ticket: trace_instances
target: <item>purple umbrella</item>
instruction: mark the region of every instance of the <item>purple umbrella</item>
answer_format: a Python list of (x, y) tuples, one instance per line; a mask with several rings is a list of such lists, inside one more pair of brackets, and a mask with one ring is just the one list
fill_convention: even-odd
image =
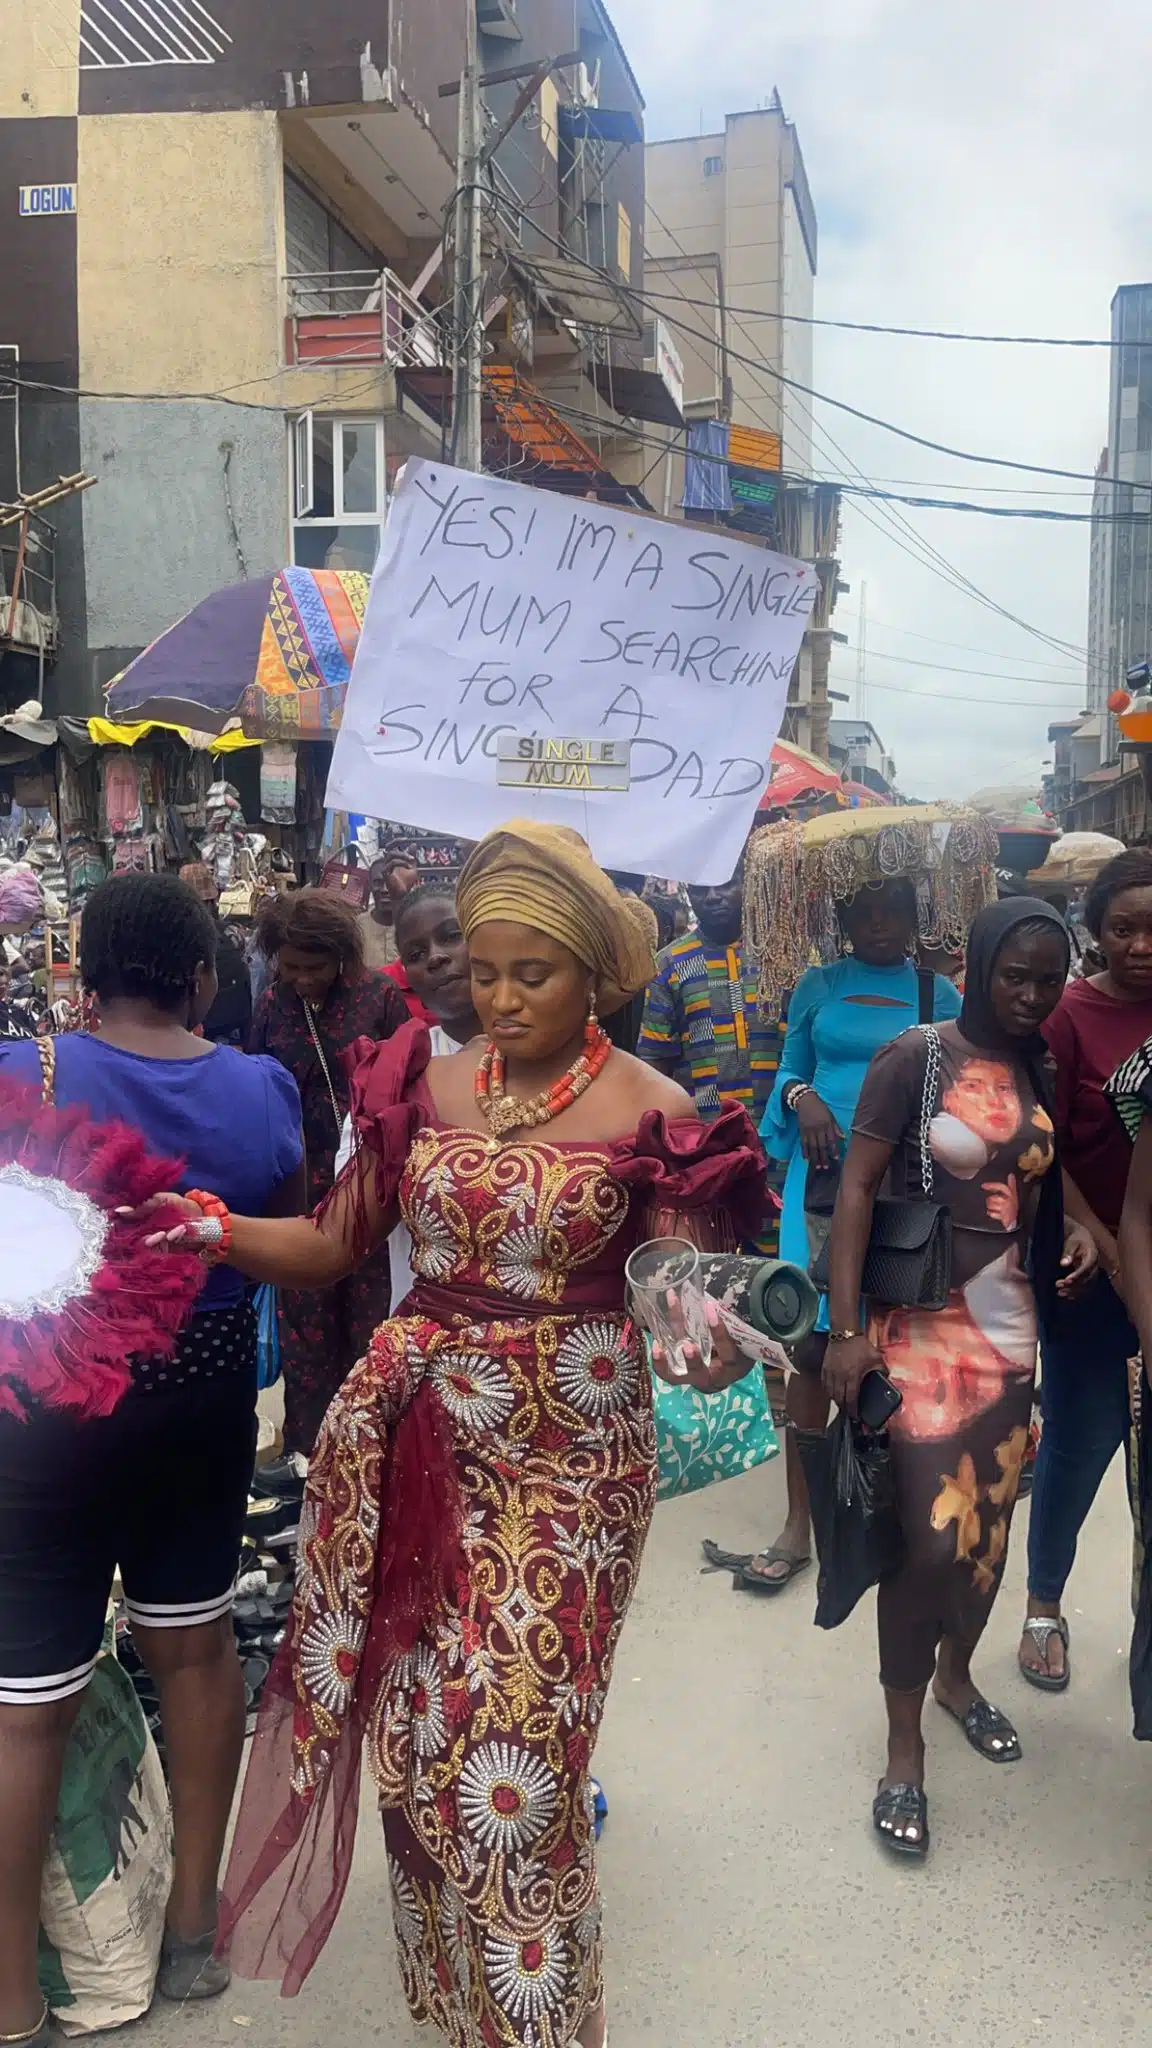
[(323, 735), (337, 728), (367, 599), (368, 578), (359, 572), (321, 571), (292, 567), (211, 594), (136, 657), (107, 687), (108, 717), (122, 723), (156, 719), (218, 734), (239, 714), (252, 737)]
[(121, 724), (154, 719), (220, 734), (236, 715), (243, 693), (255, 677), (273, 579), (267, 576), (212, 593), (146, 648), (107, 686), (107, 716)]

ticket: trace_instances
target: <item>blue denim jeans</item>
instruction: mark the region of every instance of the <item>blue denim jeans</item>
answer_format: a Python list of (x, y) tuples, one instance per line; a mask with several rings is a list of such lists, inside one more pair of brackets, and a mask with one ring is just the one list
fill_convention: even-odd
[(1051, 1327), (1042, 1332), (1041, 1408), (1043, 1428), (1035, 1469), (1028, 1539), (1029, 1591), (1033, 1599), (1060, 1602), (1075, 1558), (1078, 1537), (1112, 1457), (1127, 1439), (1130, 1422), (1127, 1363), (1140, 1346), (1126, 1310), (1107, 1278), (1101, 1274), (1080, 1299), (1062, 1305)]

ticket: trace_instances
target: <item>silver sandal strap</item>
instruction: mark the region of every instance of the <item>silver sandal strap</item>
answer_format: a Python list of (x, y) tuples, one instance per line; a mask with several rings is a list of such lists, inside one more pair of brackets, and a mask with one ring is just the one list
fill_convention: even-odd
[(1069, 1646), (1069, 1634), (1068, 1625), (1064, 1618), (1038, 1617), (1029, 1617), (1024, 1624), (1024, 1633), (1030, 1636), (1040, 1655), (1046, 1658), (1049, 1641), (1053, 1633), (1059, 1636), (1066, 1650)]

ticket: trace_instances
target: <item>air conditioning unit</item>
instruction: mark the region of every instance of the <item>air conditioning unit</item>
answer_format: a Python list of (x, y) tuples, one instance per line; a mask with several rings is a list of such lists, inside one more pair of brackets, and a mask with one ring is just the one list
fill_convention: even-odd
[(572, 84), (573, 98), (576, 105), (583, 107), (597, 107), (599, 103), (600, 79), (600, 64), (598, 60), (591, 69), (582, 61), (575, 68)]
[(476, 0), (478, 29), (482, 35), (517, 41), (522, 40), (522, 31), (518, 19), (517, 0)]

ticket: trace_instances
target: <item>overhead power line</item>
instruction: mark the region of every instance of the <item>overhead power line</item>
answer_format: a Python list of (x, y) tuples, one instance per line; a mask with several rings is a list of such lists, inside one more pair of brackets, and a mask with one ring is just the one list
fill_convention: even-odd
[[(954, 589), (960, 590), (996, 614), (1013, 623), (1040, 642), (1063, 652), (1086, 658), (1086, 650), (1039, 629), (992, 598), (920, 535), (901, 513), (878, 506), (879, 518), (874, 518), (858, 504), (859, 515), (883, 533), (899, 548)], [(810, 403), (805, 407), (813, 435), (828, 443), (863, 483), (872, 482), (835, 439), (817, 424)], [(684, 254), (689, 253), (648, 201), (648, 208), (656, 222)], [(771, 397), (759, 364), (744, 357), (761, 388)], [(716, 346), (717, 336), (684, 328), (711, 348)], [(901, 530), (908, 538), (900, 539)]]
[[(1030, 335), (958, 331), (809, 316), (793, 312), (744, 307), (726, 302), (726, 310), (742, 317), (786, 322), (803, 326), (908, 338), (919, 338), (949, 342), (1054, 348), (1119, 350), (1152, 348), (1152, 341), (1117, 341), (1106, 338)], [(684, 299), (688, 303), (710, 310), (715, 302)], [(649, 292), (651, 298), (673, 298), (681, 295)]]
[(1043, 706), (1033, 701), (971, 696), (963, 693), (917, 691), (900, 686), (878, 683), (870, 674), (868, 685), (869, 691), (878, 690), (916, 699), (925, 707), (937, 702), (959, 702), (989, 708), (1020, 708), (1043, 714)]
[(964, 666), (899, 656), (876, 648), (870, 642), (868, 650), (870, 660), (893, 663), (935, 673), (970, 675), (1009, 684), (1026, 682), (1035, 683), (1038, 688), (1083, 690), (1086, 684), (1083, 674), (1076, 678), (1031, 677), (999, 673)]
[[(1029, 657), (1014, 655), (1002, 655), (995, 651), (962, 643), (957, 643), (885, 621), (875, 620), (870, 617), (868, 623), (869, 638), (877, 632), (915, 639), (953, 651), (960, 651), (1017, 665), (1049, 667), (1059, 665), (1058, 661), (1051, 661), (1046, 657)], [(857, 614), (838, 606), (836, 616), (841, 623), (855, 623)], [(1064, 665), (1073, 665), (1071, 657), (1064, 657)]]

